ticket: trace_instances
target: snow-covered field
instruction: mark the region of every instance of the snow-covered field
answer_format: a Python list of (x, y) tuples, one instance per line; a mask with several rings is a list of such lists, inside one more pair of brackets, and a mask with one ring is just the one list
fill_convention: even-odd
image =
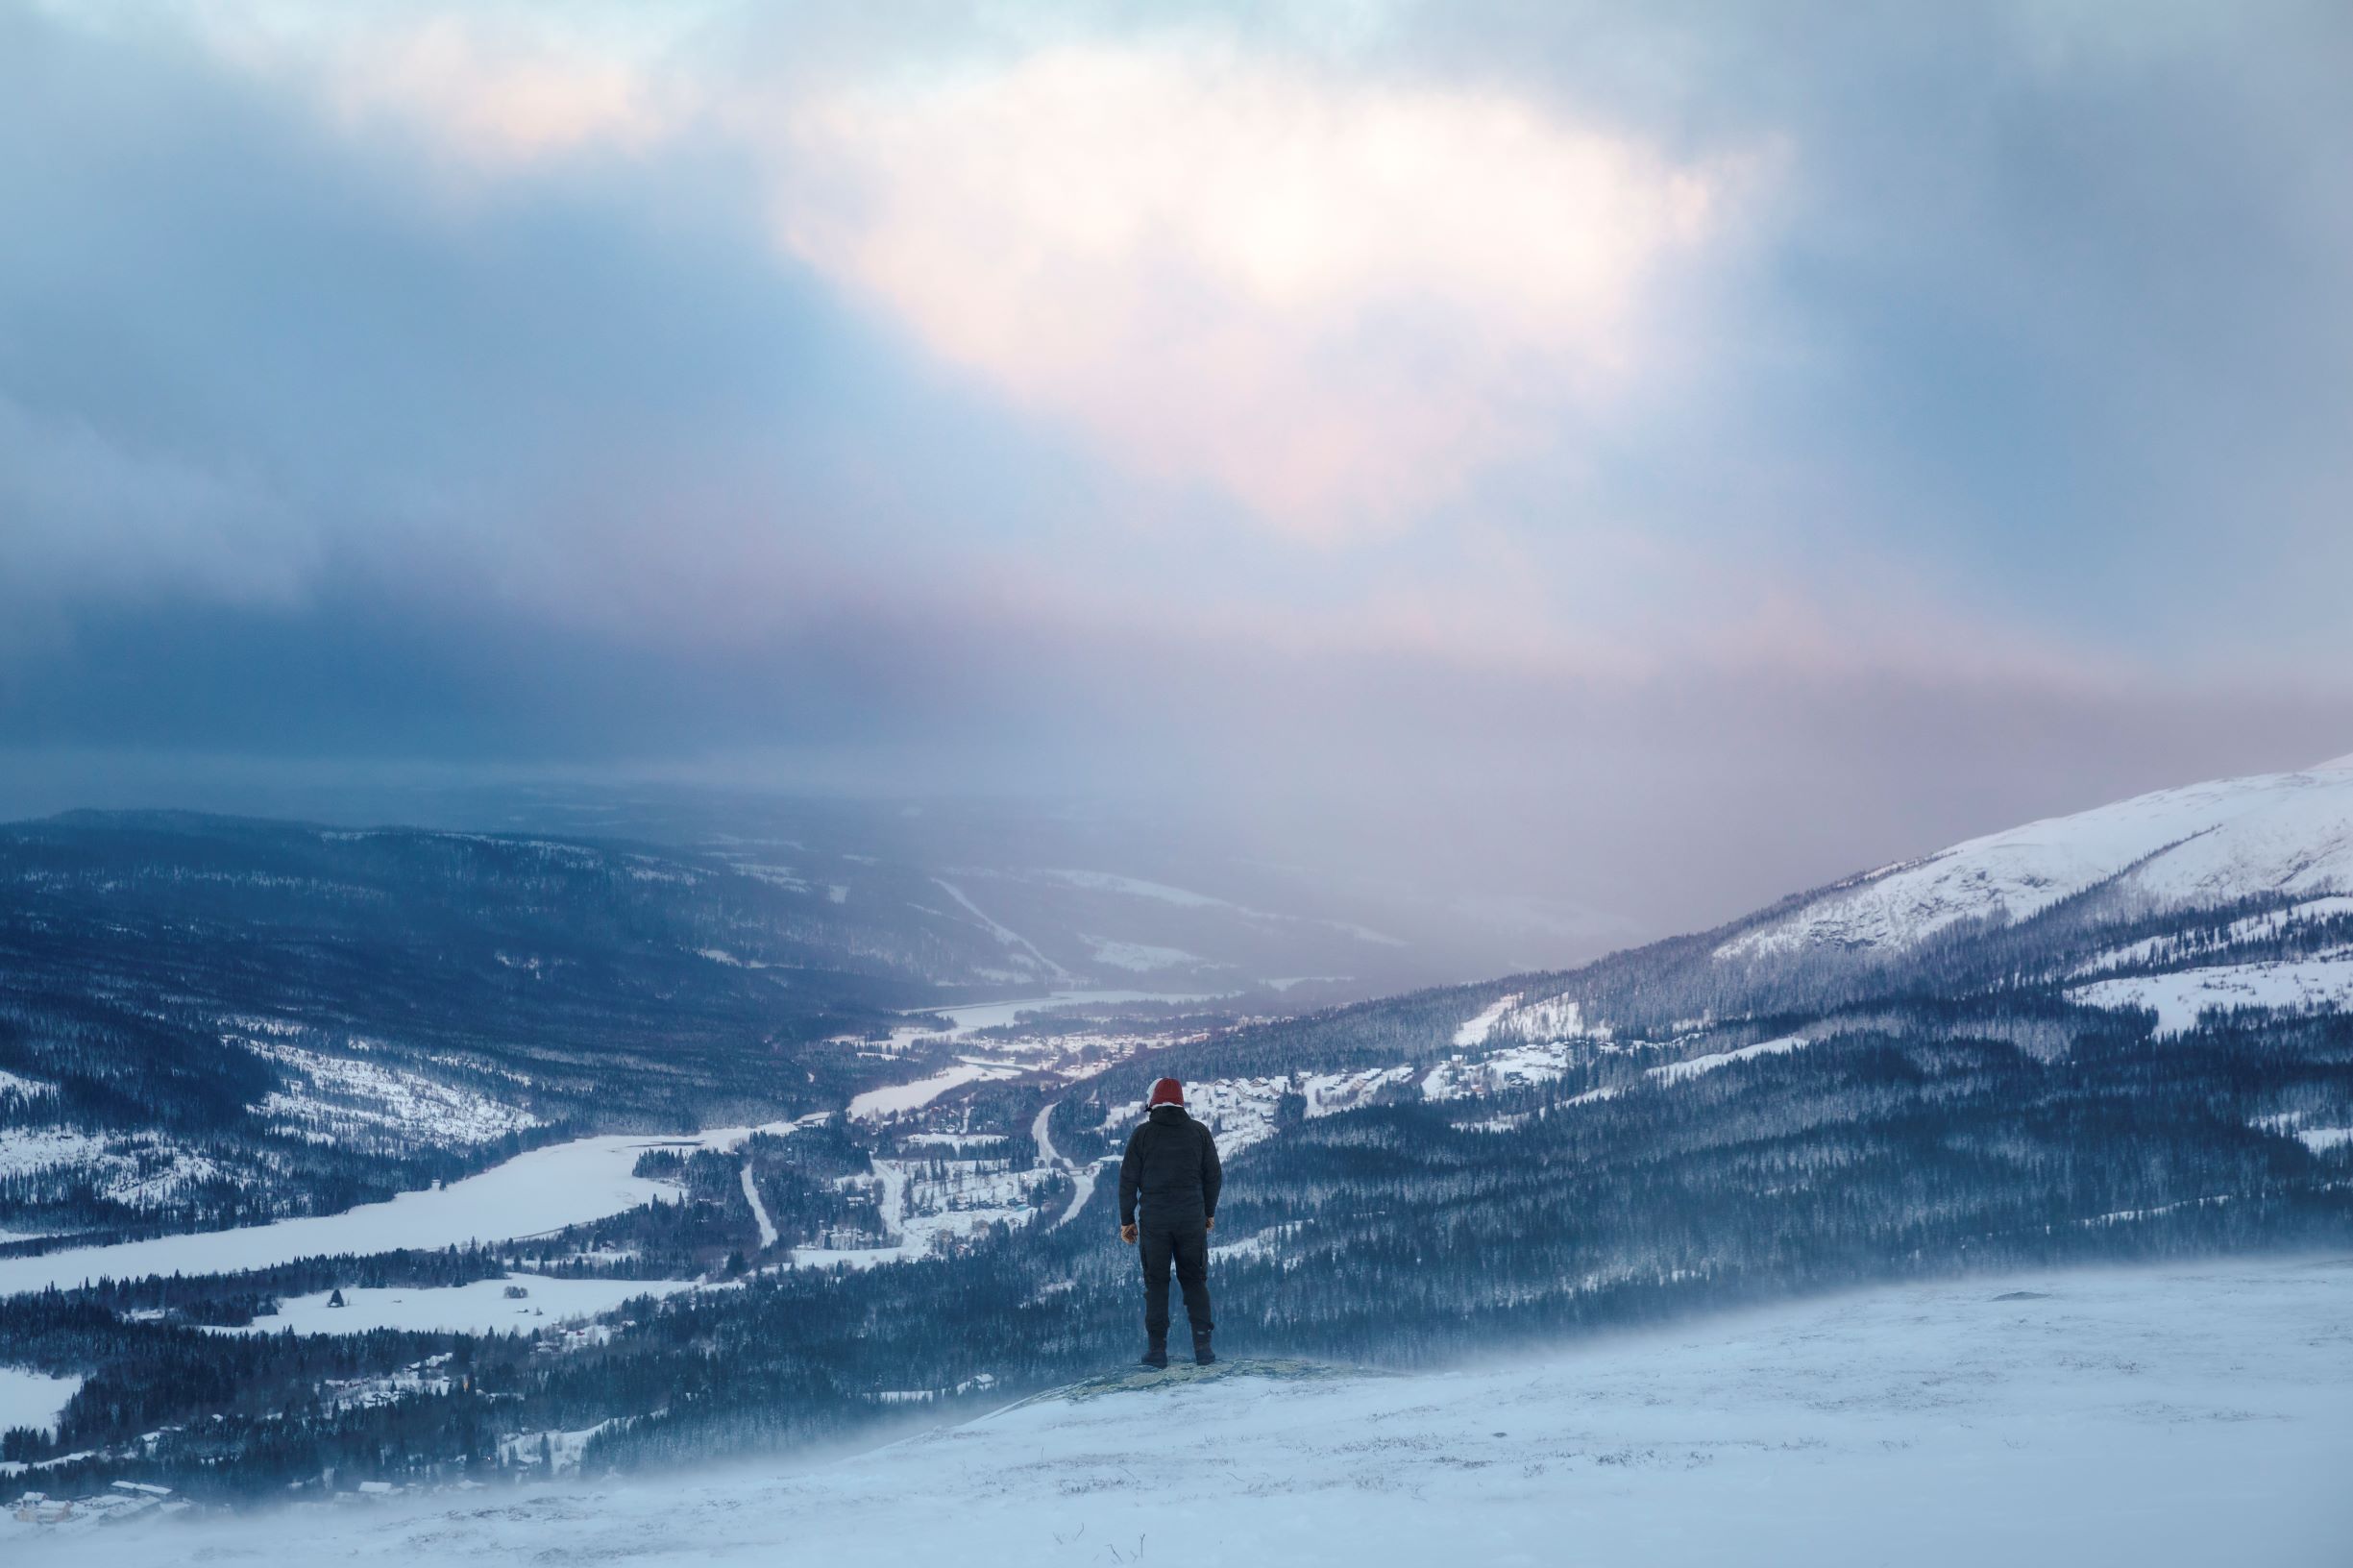
[(85, 1381), (79, 1376), (55, 1377), (26, 1368), (0, 1366), (0, 1433), (22, 1427), (53, 1432), (58, 1416)]
[(377, 1562), (829, 1563), (1343, 1565), (1630, 1563), (1985, 1568), (1992, 1563), (2099, 1565), (2343, 1564), (2353, 1547), (2353, 1260), (2224, 1262), (2145, 1270), (2057, 1273), (1889, 1288), (1605, 1340), (1488, 1368), (1404, 1377), (1169, 1376), (1166, 1385), (1036, 1402), (847, 1458), (503, 1492), (393, 1498), (375, 1507), (306, 1507), (232, 1520), (139, 1522), (76, 1539), (18, 1536), (26, 1563)]
[[(483, 1334), (529, 1333), (608, 1311), (636, 1297), (665, 1295), (694, 1287), (693, 1282), (575, 1280), (520, 1274), (451, 1287), (354, 1287), (343, 1290), (345, 1307), (330, 1308), (331, 1291), (283, 1299), (278, 1314), (257, 1318), (250, 1326), (214, 1331), (234, 1334), (355, 1334), (377, 1329)], [(527, 1292), (520, 1300), (505, 1296), (510, 1286)]]
[(2179, 1035), (2194, 1028), (2202, 1012), (2253, 1008), (2292, 1012), (2314, 1012), (2353, 1008), (2353, 956), (2302, 961), (2213, 966), (2162, 974), (2099, 981), (2071, 990), (2072, 1000), (2107, 1009), (2135, 1008), (2156, 1012), (2158, 1035)]
[[(591, 1138), (539, 1149), (439, 1189), (405, 1193), (338, 1214), (289, 1219), (266, 1225), (64, 1250), (35, 1257), (0, 1259), (0, 1296), (57, 1286), (67, 1288), (101, 1276), (138, 1277), (156, 1273), (207, 1274), (263, 1268), (316, 1255), (429, 1248), (530, 1236), (677, 1197), (676, 1188), (629, 1173), (648, 1146), (680, 1140), (621, 1135)], [(740, 1141), (744, 1129), (702, 1139), (723, 1148), (729, 1136)]]

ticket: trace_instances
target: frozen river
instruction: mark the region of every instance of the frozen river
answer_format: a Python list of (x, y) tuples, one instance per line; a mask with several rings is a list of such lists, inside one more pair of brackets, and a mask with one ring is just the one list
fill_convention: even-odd
[(331, 1215), (294, 1218), (258, 1226), (64, 1250), (36, 1257), (0, 1259), (0, 1295), (81, 1285), (103, 1276), (121, 1278), (171, 1273), (208, 1274), (265, 1268), (315, 1255), (434, 1248), (527, 1237), (595, 1220), (652, 1202), (675, 1201), (674, 1186), (630, 1174), (639, 1157), (650, 1147), (695, 1145), (732, 1149), (750, 1129), (732, 1128), (695, 1136), (622, 1135), (592, 1137), (527, 1152), (499, 1166), (433, 1190), (411, 1192)]

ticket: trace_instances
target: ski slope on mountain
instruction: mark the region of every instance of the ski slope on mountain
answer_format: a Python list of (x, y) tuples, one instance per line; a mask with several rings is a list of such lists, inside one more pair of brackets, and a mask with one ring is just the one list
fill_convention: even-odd
[(432, 1565), (536, 1561), (1012, 1565), (1150, 1563), (1341, 1565), (1602, 1562), (1864, 1565), (2336, 1563), (2353, 1558), (2353, 1258), (2054, 1273), (1897, 1286), (1593, 1342), (1543, 1358), (1442, 1374), (1314, 1376), (1276, 1361), (1141, 1387), (1120, 1376), (834, 1462), (393, 1498), (372, 1507), (312, 1505), (221, 1521), (159, 1520), (81, 1534), (20, 1531), (10, 1543), (25, 1562), (103, 1565), (331, 1561)]
[(2210, 906), (2267, 893), (2316, 895), (2353, 891), (2353, 756), (2306, 771), (2205, 783), (2158, 792), (2067, 817), (2049, 819), (1960, 844), (1922, 860), (1890, 867), (1834, 888), (1782, 919), (1740, 935), (1718, 949), (1721, 958), (1758, 958), (1820, 947), (1900, 952), (1967, 919), (2020, 920), (2110, 880), (2157, 908)]

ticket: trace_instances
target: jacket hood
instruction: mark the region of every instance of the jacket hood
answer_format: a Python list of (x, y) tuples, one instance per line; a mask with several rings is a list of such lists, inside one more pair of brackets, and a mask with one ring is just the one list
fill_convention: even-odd
[(1185, 1121), (1190, 1119), (1184, 1106), (1173, 1104), (1164, 1104), (1150, 1108), (1148, 1115), (1150, 1120), (1164, 1124)]

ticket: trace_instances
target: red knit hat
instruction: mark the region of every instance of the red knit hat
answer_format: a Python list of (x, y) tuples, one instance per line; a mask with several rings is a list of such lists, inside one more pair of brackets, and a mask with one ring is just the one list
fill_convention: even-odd
[(1151, 1090), (1147, 1103), (1147, 1109), (1154, 1108), (1164, 1104), (1182, 1107), (1185, 1103), (1183, 1088), (1180, 1082), (1174, 1078), (1164, 1077), (1156, 1081)]

